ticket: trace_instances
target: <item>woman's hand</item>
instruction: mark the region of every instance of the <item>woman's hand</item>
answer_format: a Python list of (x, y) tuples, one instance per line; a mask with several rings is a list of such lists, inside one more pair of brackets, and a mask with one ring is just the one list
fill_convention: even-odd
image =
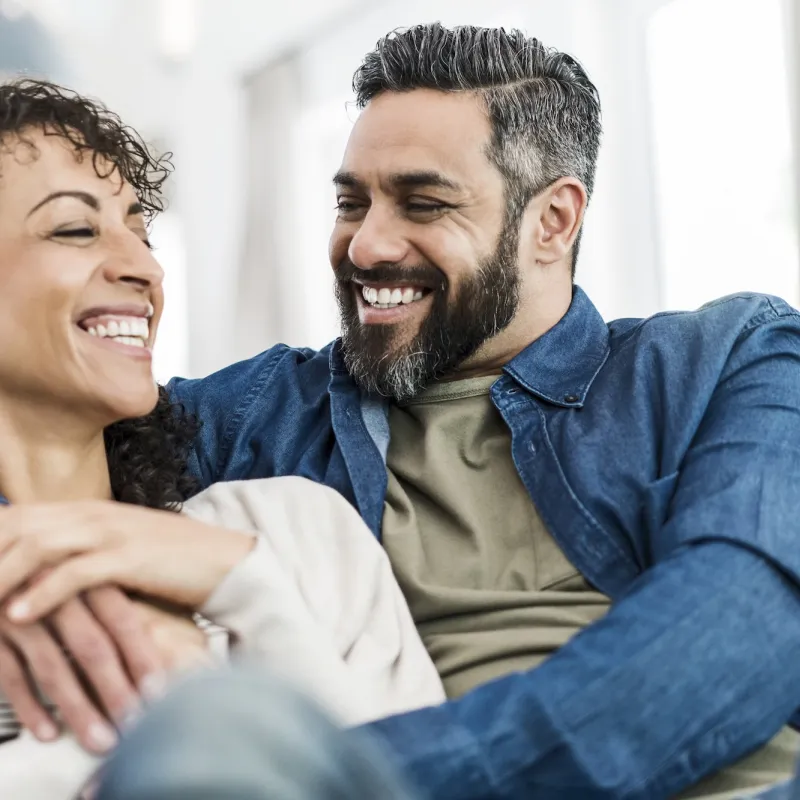
[(197, 608), (205, 602), (224, 578), (251, 550), (255, 541), (253, 537), (202, 523), (183, 515), (109, 501), (91, 501), (56, 504), (15, 505), (0, 509), (0, 601), (7, 599), (16, 590), (21, 590), (8, 607), (8, 617), (17, 622), (34, 622), (69, 599), (92, 587), (113, 584), (190, 608)]

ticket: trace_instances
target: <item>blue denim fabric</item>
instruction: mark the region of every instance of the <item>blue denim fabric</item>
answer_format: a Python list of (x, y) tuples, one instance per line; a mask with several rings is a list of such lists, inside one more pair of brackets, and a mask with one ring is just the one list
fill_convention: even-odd
[[(607, 617), (583, 632), (535, 671), (505, 677), (444, 705), (374, 723), (367, 728), (388, 745), (401, 769), (436, 798), (665, 798), (766, 742), (800, 706), (800, 314), (780, 299), (756, 295), (730, 296), (696, 311), (606, 323), (578, 287), (566, 317), (508, 364), (491, 391), (493, 402), (511, 430), (514, 464), (550, 531), (575, 566), (615, 603)], [(281, 346), (201, 380), (171, 382), (171, 393), (204, 422), (191, 465), (203, 483), (295, 473), (329, 485), (350, 499), (379, 538), (386, 484), (388, 411), (381, 399), (363, 396), (346, 372), (337, 342), (318, 352)]]
[(352, 742), (314, 706), (267, 673), (241, 670), (221, 672), (191, 679), (154, 708), (122, 743), (105, 767), (97, 800), (301, 800), (412, 800), (413, 795), (401, 785), (380, 751), (362, 737)]

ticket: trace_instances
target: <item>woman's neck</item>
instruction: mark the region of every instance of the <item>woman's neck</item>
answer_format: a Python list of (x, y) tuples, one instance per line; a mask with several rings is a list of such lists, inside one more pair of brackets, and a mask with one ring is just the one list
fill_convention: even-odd
[(31, 404), (9, 402), (3, 397), (0, 401), (0, 492), (10, 503), (57, 502), (112, 498), (102, 426), (88, 424), (86, 419), (68, 411), (47, 409)]

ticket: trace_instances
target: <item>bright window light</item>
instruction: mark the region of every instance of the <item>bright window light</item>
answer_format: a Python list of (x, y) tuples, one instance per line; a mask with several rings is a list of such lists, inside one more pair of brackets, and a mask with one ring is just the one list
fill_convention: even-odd
[(800, 301), (800, 262), (795, 208), (788, 78), (782, 0), (674, 0), (655, 13), (648, 32), (655, 138), (655, 156), (662, 256), (662, 302), (668, 308), (695, 307), (715, 297), (741, 291), (756, 291), (779, 295), (795, 305)]

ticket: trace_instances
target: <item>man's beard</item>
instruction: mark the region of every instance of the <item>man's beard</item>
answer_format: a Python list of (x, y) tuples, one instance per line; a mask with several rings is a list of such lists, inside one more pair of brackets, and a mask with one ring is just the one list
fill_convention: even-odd
[[(415, 397), (433, 381), (449, 375), (485, 343), (509, 325), (518, 310), (520, 277), (517, 256), (519, 223), (507, 220), (494, 253), (480, 262), (475, 274), (462, 280), (454, 300), (448, 301), (447, 282), (440, 271), (430, 266), (407, 267), (384, 265), (365, 270), (358, 269), (348, 259), (336, 268), (336, 294), (341, 314), (343, 355), (348, 372), (362, 389), (401, 402)], [(431, 311), (411, 341), (399, 347), (393, 344), (394, 338), (403, 334), (399, 324), (380, 324), (364, 325), (360, 322), (353, 278), (370, 283), (388, 282), (429, 287), (434, 295)]]

